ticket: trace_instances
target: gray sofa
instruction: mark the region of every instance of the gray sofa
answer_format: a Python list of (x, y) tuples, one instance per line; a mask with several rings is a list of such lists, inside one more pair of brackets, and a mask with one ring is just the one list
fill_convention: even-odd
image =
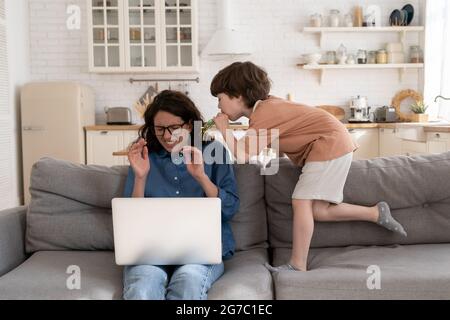
[[(255, 165), (234, 165), (241, 202), (240, 210), (231, 222), (238, 250), (232, 259), (225, 262), (225, 273), (212, 287), (207, 296), (211, 299), (450, 299), (450, 152), (446, 154), (411, 157), (395, 157), (353, 162), (344, 191), (344, 201), (364, 205), (372, 205), (383, 199), (392, 206), (394, 217), (403, 224), (408, 234), (407, 239), (396, 235), (374, 224), (362, 222), (328, 223), (316, 223), (309, 259), (309, 272), (283, 272), (271, 275), (263, 265), (267, 260), (277, 266), (289, 258), (292, 235), (292, 217), (290, 196), (301, 170), (282, 157), (278, 174), (270, 176), (260, 175), (260, 168)], [(30, 205), (0, 212), (0, 299), (122, 299), (122, 269), (114, 261), (111, 213), (111, 199), (122, 194), (127, 167), (84, 166), (44, 157), (33, 166), (30, 191), (33, 198)], [(81, 278), (80, 289), (68, 290), (67, 283), (72, 274), (69, 266), (79, 266)]]

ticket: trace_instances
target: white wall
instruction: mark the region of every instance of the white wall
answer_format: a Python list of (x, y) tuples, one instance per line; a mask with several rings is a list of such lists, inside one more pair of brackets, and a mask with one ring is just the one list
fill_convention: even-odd
[(29, 33), (28, 22), (29, 11), (28, 6), (28, 0), (6, 0), (5, 4), (6, 8), (7, 37), (8, 49), (9, 71), (10, 91), (9, 95), (11, 110), (11, 127), (13, 134), (13, 142), (11, 150), (12, 155), (12, 183), (11, 198), (9, 200), (9, 207), (17, 206), (23, 202), (22, 189), (21, 143), (20, 108), (20, 86), (29, 81), (29, 61), (30, 63), (28, 36)]
[[(299, 32), (308, 24), (310, 14), (317, 12), (324, 14), (335, 7), (345, 14), (356, 4), (360, 3), (364, 6), (371, 4), (381, 5), (385, 25), (391, 11), (407, 3), (403, 0), (351, 0), (345, 1), (321, 0), (232, 0), (233, 26), (242, 32), (254, 48), (254, 55), (249, 59), (266, 68), (274, 84), (273, 94), (284, 97), (290, 92), (297, 101), (312, 105), (328, 104), (339, 105), (347, 105), (350, 97), (358, 94), (367, 96), (371, 105), (388, 105), (396, 92), (403, 89), (420, 89), (418, 72), (413, 70), (406, 71), (403, 82), (399, 82), (398, 72), (394, 70), (378, 70), (330, 71), (321, 86), (318, 82), (318, 75), (314, 72), (302, 70), (296, 67), (301, 54), (319, 51), (317, 37)], [(31, 71), (33, 80), (74, 80), (86, 83), (94, 87), (97, 95), (96, 107), (99, 121), (104, 121), (103, 112), (104, 106), (123, 106), (132, 107), (133, 103), (146, 90), (146, 84), (131, 84), (127, 81), (131, 75), (100, 75), (88, 73), (88, 56), (86, 22), (86, 2), (82, 0), (30, 0)], [(210, 82), (217, 71), (233, 61), (216, 62), (201, 60), (200, 83), (190, 85), (191, 96), (208, 119), (217, 113), (217, 101), (209, 93)], [(342, 42), (349, 50), (356, 51), (360, 48), (371, 50), (382, 48), (386, 42), (399, 41), (396, 33), (333, 35), (329, 37), (323, 50), (336, 50)], [(215, 0), (199, 0), (199, 35), (200, 51), (206, 44), (216, 27), (216, 11)], [(66, 8), (70, 3), (80, 5), (82, 9), (82, 30), (68, 31), (65, 26)], [(419, 0), (407, 1), (413, 4), (417, 10), (413, 23), (417, 25), (420, 19)], [(411, 44), (419, 41), (418, 34), (412, 34), (407, 39)], [(168, 84), (160, 84), (162, 90)], [(178, 85), (173, 83), (172, 88)]]

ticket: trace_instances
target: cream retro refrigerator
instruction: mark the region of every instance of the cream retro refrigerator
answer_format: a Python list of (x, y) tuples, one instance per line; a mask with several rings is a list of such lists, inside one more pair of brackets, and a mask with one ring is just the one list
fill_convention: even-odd
[(34, 163), (42, 157), (47, 156), (84, 164), (86, 160), (85, 149), (85, 139), (84, 126), (95, 124), (95, 101), (94, 92), (89, 87), (71, 82), (38, 82), (26, 84), (22, 89), (21, 94), (22, 151), (23, 161), (23, 179), (25, 204), (29, 203), (30, 197), (29, 190), (31, 169)]

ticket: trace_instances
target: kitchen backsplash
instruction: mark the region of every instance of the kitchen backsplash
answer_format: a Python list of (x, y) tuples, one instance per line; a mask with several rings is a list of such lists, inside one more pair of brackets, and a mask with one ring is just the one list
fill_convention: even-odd
[[(401, 83), (397, 70), (331, 70), (320, 85), (318, 73), (300, 69), (296, 66), (302, 54), (331, 50), (337, 50), (342, 42), (349, 50), (355, 51), (360, 48), (375, 50), (382, 47), (388, 42), (395, 42), (399, 41), (397, 33), (351, 34), (338, 34), (327, 37), (324, 48), (319, 49), (317, 35), (301, 33), (302, 28), (309, 25), (310, 15), (314, 13), (325, 15), (332, 9), (339, 9), (342, 15), (347, 13), (358, 3), (364, 7), (374, 3), (382, 8), (382, 21), (386, 26), (390, 12), (410, 2), (415, 7), (416, 13), (412, 25), (418, 25), (420, 20), (420, 1), (380, 0), (375, 1), (289, 0), (233, 0), (231, 5), (233, 27), (241, 31), (254, 48), (254, 55), (243, 59), (252, 61), (264, 67), (268, 72), (274, 84), (272, 93), (285, 98), (289, 93), (294, 100), (311, 105), (327, 104), (332, 105), (348, 105), (350, 98), (357, 95), (367, 96), (369, 105), (383, 105), (388, 103), (397, 91), (408, 88), (421, 91), (421, 80), (416, 70), (406, 70)], [(105, 75), (88, 73), (88, 44), (85, 0), (30, 0), (30, 37), (31, 75), (33, 80), (78, 81), (92, 86), (96, 93), (96, 110), (98, 123), (105, 122), (104, 106), (124, 106), (133, 109), (133, 104), (147, 88), (146, 84), (130, 84), (127, 80), (131, 77), (151, 77), (151, 75), (111, 74)], [(174, 82), (170, 84), (172, 89), (187, 90), (206, 118), (210, 118), (218, 112), (216, 99), (210, 95), (209, 88), (210, 82), (217, 71), (233, 61), (212, 61), (200, 59), (200, 83), (192, 83), (186, 88), (180, 83)], [(199, 0), (199, 50), (202, 50), (215, 30), (216, 24), (216, 0)], [(68, 31), (66, 27), (66, 7), (71, 4), (80, 5), (82, 16), (81, 30)], [(420, 41), (418, 33), (410, 33), (406, 39), (406, 44), (415, 44)], [(159, 89), (168, 88), (169, 83), (159, 83)]]

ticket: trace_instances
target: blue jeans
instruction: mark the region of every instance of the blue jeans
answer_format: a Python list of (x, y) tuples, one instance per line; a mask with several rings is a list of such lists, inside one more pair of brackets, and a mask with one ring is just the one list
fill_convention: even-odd
[(190, 264), (178, 266), (162, 266), (146, 265), (128, 266), (124, 268), (124, 284), (123, 299), (129, 300), (206, 300), (208, 291), (212, 285), (224, 272), (224, 263), (214, 265), (206, 265)]

